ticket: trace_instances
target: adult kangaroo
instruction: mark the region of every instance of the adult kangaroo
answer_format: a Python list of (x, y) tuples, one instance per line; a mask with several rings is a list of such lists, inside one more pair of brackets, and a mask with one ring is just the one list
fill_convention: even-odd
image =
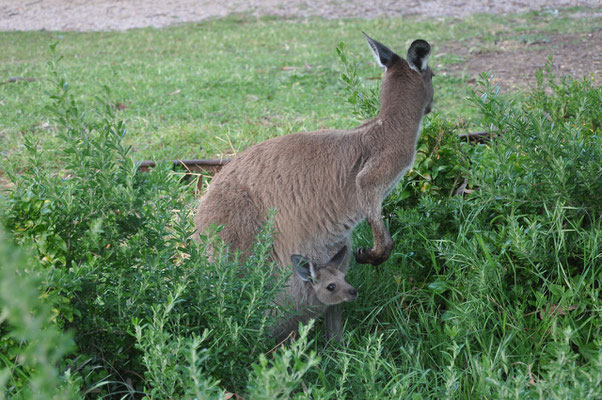
[[(338, 250), (345, 246), (351, 248), (351, 234), (354, 227), (366, 218), (373, 232), (373, 246), (369, 249), (359, 248), (354, 253), (357, 263), (379, 265), (388, 258), (394, 243), (382, 220), (382, 202), (414, 162), (417, 141), (424, 115), (430, 112), (433, 100), (432, 71), (427, 65), (431, 47), (425, 40), (415, 40), (407, 51), (407, 61), (364, 33), (366, 39), (377, 61), (386, 70), (381, 85), (381, 108), (377, 117), (352, 130), (324, 130), (280, 136), (252, 146), (238, 155), (213, 178), (206, 194), (202, 197), (195, 217), (196, 237), (213, 223), (224, 226), (220, 233), (221, 238), (233, 248), (248, 254), (269, 210), (276, 207), (273, 257), (284, 267), (290, 267), (291, 254), (300, 254), (320, 264), (326, 264)], [(340, 335), (341, 327), (340, 306), (335, 305), (326, 310), (328, 334)], [(347, 257), (338, 269), (346, 273), (349, 263)]]

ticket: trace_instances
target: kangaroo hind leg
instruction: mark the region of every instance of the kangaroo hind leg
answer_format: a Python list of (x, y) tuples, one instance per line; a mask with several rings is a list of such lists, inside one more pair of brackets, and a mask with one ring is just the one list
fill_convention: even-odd
[(219, 237), (234, 250), (240, 250), (244, 256), (250, 255), (255, 237), (259, 232), (266, 216), (260, 213), (247, 192), (244, 188), (228, 186), (212, 188), (201, 201), (195, 221), (195, 227), (200, 234), (205, 233), (207, 228), (212, 224), (223, 225), (223, 229), (219, 233)]

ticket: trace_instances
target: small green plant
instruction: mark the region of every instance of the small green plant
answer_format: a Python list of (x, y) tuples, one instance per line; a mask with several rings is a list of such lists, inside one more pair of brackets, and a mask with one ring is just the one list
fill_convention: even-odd
[(551, 66), (548, 62), (546, 75), (540, 70), (537, 75), (537, 87), (522, 106), (515, 106), (497, 94), (499, 89), (491, 86), (485, 74), (481, 78), (482, 91), (473, 95), (470, 100), (481, 110), (483, 116), (482, 123), (496, 133), (495, 146), (482, 147), (473, 156), (474, 172), (470, 182), (487, 190), (492, 190), (486, 195), (521, 204), (520, 211), (541, 213), (543, 207), (549, 207), (559, 202), (568, 207), (576, 207), (576, 213), (585, 212), (588, 220), (597, 220), (602, 212), (602, 177), (600, 167), (602, 152), (600, 145), (600, 125), (602, 102), (602, 91), (592, 85), (591, 80), (576, 81), (565, 77), (560, 83), (549, 71)]
[(61, 331), (52, 321), (53, 317), (49, 306), (40, 300), (41, 295), (39, 288), (43, 275), (35, 272), (38, 261), (26, 256), (12, 245), (8, 236), (0, 228), (0, 399), (8, 398), (17, 399), (50, 398), (73, 399), (78, 398), (78, 381), (61, 362), (67, 353), (73, 350), (72, 336)]
[(186, 338), (175, 335), (167, 324), (174, 321), (170, 316), (178, 302), (182, 301), (181, 297), (184, 287), (179, 287), (169, 296), (165, 305), (161, 307), (154, 307), (152, 320), (148, 324), (140, 325), (136, 319), (133, 323), (138, 346), (143, 352), (143, 362), (146, 368), (145, 378), (148, 388), (145, 392), (145, 398), (190, 398), (207, 399), (223, 397), (223, 391), (217, 387), (217, 382), (203, 375), (203, 365), (209, 357), (207, 350), (200, 347), (205, 344), (210, 334), (209, 329), (205, 329), (200, 336), (193, 334)]
[(371, 118), (378, 114), (379, 108), (379, 104), (380, 86), (377, 80), (377, 84), (368, 88), (361, 82), (361, 78), (358, 73), (358, 62), (351, 59), (353, 56), (348, 54), (347, 46), (344, 42), (340, 42), (336, 49), (336, 51), (345, 69), (341, 76), (341, 80), (345, 83), (345, 88), (348, 94), (347, 102), (352, 106), (352, 112), (358, 119), (362, 120)]
[[(313, 351), (309, 349), (311, 342), (308, 336), (313, 324), (312, 320), (307, 326), (300, 325), (299, 336), (290, 346), (281, 348), (274, 353), (271, 360), (261, 353), (258, 363), (252, 365), (253, 371), (247, 389), (250, 398), (263, 400), (276, 399), (310, 399), (315, 398), (312, 393), (317, 391), (307, 387), (301, 392), (303, 379), (308, 372), (319, 365), (320, 357)], [(324, 392), (319, 393), (319, 398), (323, 398)]]
[[(164, 305), (158, 305), (153, 308), (153, 316), (143, 320), (135, 320), (137, 347), (143, 351), (143, 357), (149, 379), (151, 398), (159, 398), (183, 396), (202, 379), (201, 375), (189, 375), (194, 371), (219, 381), (221, 386), (233, 391), (243, 391), (247, 380), (250, 366), (260, 354), (273, 346), (268, 333), (274, 317), (278, 315), (273, 300), (288, 278), (288, 273), (279, 273), (275, 264), (270, 261), (272, 225), (271, 217), (259, 237), (252, 256), (242, 262), (234, 258), (214, 235), (200, 237), (203, 243), (199, 246), (192, 243), (181, 249), (183, 260), (179, 268), (179, 284), (170, 291)], [(179, 365), (202, 353), (202, 359), (183, 371)], [(213, 256), (211, 262), (207, 261), (205, 253), (210, 245)]]

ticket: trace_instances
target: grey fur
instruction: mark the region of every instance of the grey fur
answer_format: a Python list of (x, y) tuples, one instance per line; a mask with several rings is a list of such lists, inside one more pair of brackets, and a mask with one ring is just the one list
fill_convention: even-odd
[(339, 305), (344, 302), (353, 301), (357, 296), (357, 290), (346, 281), (345, 273), (339, 270), (341, 264), (345, 261), (348, 247), (344, 246), (327, 264), (321, 265), (299, 255), (292, 255), (291, 259), (297, 271), (297, 280), (293, 275), (286, 288), (278, 297), (277, 303), (282, 306), (292, 305), (293, 314), (285, 316), (282, 320), (277, 323), (272, 335), (278, 341), (284, 340), (292, 331), (296, 331), (299, 322), (307, 323), (311, 318), (315, 318), (324, 313), (329, 306)]

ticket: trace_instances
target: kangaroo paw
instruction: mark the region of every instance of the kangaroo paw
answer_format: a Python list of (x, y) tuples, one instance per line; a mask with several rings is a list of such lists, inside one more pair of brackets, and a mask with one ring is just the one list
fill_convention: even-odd
[(389, 254), (377, 254), (371, 249), (359, 248), (355, 250), (354, 255), (357, 263), (362, 264), (371, 264), (376, 266), (381, 264), (387, 260)]

